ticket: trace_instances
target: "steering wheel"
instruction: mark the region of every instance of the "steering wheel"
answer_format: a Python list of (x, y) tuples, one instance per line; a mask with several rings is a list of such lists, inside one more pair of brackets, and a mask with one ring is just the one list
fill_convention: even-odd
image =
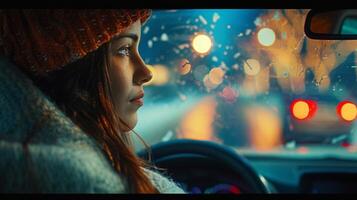
[[(263, 176), (259, 175), (248, 162), (245, 158), (239, 155), (233, 148), (229, 147), (209, 141), (205, 141), (184, 139), (171, 140), (173, 141), (162, 142), (151, 146), (151, 161), (155, 166), (169, 170), (180, 166), (188, 169), (199, 162), (202, 167), (202, 163), (208, 163), (213, 164), (216, 169), (230, 170), (234, 174), (240, 177), (240, 178), (246, 185), (252, 193), (271, 193), (268, 184)], [(138, 156), (147, 161), (147, 152), (143, 150), (138, 153)]]

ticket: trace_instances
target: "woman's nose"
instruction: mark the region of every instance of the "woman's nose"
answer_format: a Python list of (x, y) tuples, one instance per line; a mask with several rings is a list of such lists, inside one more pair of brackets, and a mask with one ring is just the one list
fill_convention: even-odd
[(134, 77), (136, 80), (136, 84), (141, 85), (145, 83), (150, 81), (152, 79), (153, 75), (152, 73), (147, 66), (141, 57), (139, 55), (139, 60), (137, 64), (138, 65), (136, 69), (136, 77)]

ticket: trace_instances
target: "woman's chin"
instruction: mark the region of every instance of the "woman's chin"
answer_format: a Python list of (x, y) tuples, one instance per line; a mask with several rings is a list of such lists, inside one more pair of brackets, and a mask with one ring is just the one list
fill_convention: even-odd
[(137, 123), (137, 116), (136, 114), (134, 115), (129, 118), (125, 118), (123, 119), (126, 124), (123, 128), (122, 132), (123, 131), (124, 132), (128, 132), (134, 129)]

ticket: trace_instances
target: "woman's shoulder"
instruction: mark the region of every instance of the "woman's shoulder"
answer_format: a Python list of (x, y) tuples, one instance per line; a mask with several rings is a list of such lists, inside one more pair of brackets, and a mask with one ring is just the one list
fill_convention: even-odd
[(0, 173), (2, 174), (0, 191), (7, 192), (86, 192), (103, 192), (108, 193), (113, 192), (118, 193), (127, 191), (126, 182), (116, 173), (93, 140), (85, 134), (66, 117), (25, 75), (12, 64), (5, 59), (0, 59), (0, 111), (0, 156)]
[(185, 194), (185, 191), (180, 187), (178, 183), (177, 183), (167, 175), (163, 175), (163, 174), (155, 170), (144, 168), (149, 178), (153, 184), (159, 191), (161, 193), (168, 193)]
[[(85, 134), (77, 127), (44, 95), (32, 83), (25, 75), (12, 64), (5, 59), (0, 59), (0, 108), (4, 112), (0, 112), (0, 155), (0, 169), (2, 184), (0, 191), (5, 192), (54, 192), (59, 193), (63, 192), (98, 193), (128, 193), (126, 179), (116, 173), (94, 141)], [(147, 170), (150, 179), (161, 193), (185, 193), (175, 182), (155, 171)], [(28, 145), (24, 145), (27, 141)]]
[(66, 147), (62, 146), (39, 144), (31, 144), (25, 149), (22, 144), (1, 141), (0, 146), (1, 157), (0, 170), (2, 175), (2, 186), (0, 191), (7, 192), (26, 192), (73, 193), (127, 193), (127, 185), (125, 179), (117, 174), (101, 154), (90, 147)]

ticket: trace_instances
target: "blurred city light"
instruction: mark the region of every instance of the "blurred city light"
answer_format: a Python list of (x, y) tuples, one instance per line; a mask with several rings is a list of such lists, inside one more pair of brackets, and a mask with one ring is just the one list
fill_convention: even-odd
[(249, 59), (244, 62), (244, 72), (248, 75), (253, 76), (257, 75), (260, 71), (260, 64), (258, 60), (254, 59)]
[(204, 76), (203, 81), (204, 85), (209, 92), (211, 89), (217, 88), (215, 87), (219, 86), (217, 84), (213, 84), (210, 80), (208, 76), (208, 74)]
[(219, 93), (219, 97), (220, 95), (225, 101), (230, 102), (231, 102), (231, 103), (235, 101), (239, 94), (237, 90), (229, 86), (225, 86), (227, 87), (224, 87), (223, 91)]
[(213, 127), (213, 123), (215, 119), (216, 107), (217, 104), (214, 98), (210, 97), (205, 97), (191, 110), (186, 113), (182, 120), (180, 127), (180, 136), (183, 138), (201, 140), (214, 140), (215, 138)]
[(200, 54), (205, 54), (209, 52), (212, 47), (212, 42), (210, 37), (205, 34), (199, 34), (195, 36), (192, 41), (192, 46), (195, 51)]
[(276, 38), (275, 34), (273, 30), (269, 28), (263, 28), (259, 30), (257, 35), (259, 43), (264, 46), (269, 46), (273, 45), (274, 41), (275, 43), (275, 38)]
[(225, 72), (224, 71), (221, 67), (215, 67), (210, 70), (209, 75), (208, 77), (211, 83), (215, 85), (218, 85), (222, 83)]
[(249, 133), (251, 144), (255, 149), (261, 151), (270, 150), (278, 146), (282, 143), (282, 122), (277, 112), (272, 109), (262, 106), (254, 105), (256, 106), (250, 106), (246, 108), (245, 112), (247, 119), (249, 129)]
[(177, 68), (177, 70), (181, 75), (185, 75), (189, 73), (191, 71), (191, 67), (192, 67), (189, 61), (190, 60), (184, 59), (182, 59), (179, 64)]

